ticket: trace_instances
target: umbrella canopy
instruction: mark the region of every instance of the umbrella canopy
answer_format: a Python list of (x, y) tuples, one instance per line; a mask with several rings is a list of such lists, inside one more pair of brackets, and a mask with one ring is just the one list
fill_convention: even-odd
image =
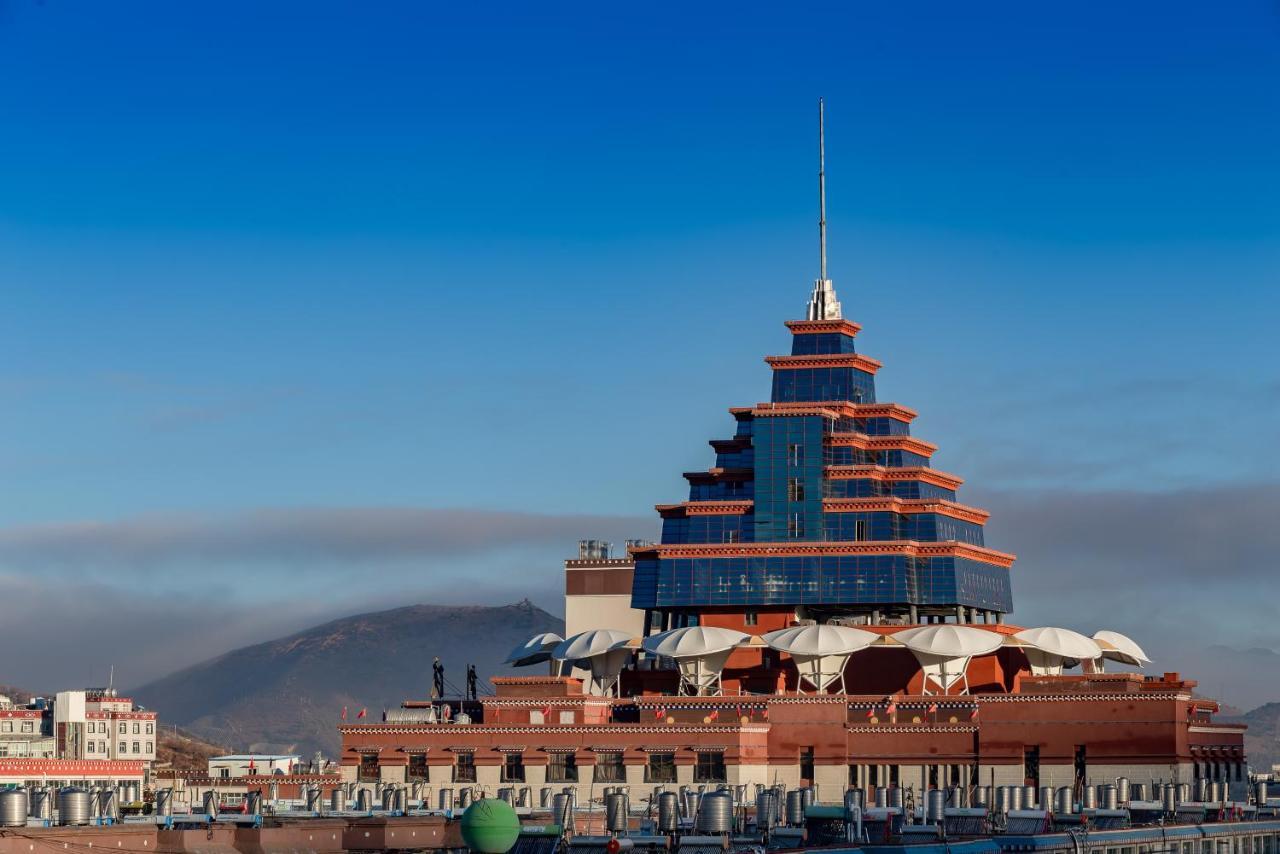
[(655, 655), (678, 659), (690, 657), (699, 657), (729, 650), (750, 639), (749, 634), (725, 628), (705, 626), (690, 626), (671, 630), (645, 638), (642, 642), (642, 647), (645, 651)]
[(526, 666), (550, 660), (552, 651), (564, 639), (557, 634), (548, 632), (536, 635), (513, 649), (504, 663), (516, 666)]
[(591, 658), (626, 646), (631, 640), (631, 633), (610, 629), (592, 629), (569, 637), (555, 646), (551, 653), (552, 657), (559, 660), (574, 660)]
[(1101, 647), (1102, 657), (1116, 661), (1136, 666), (1151, 663), (1140, 646), (1130, 638), (1117, 632), (1106, 630), (1099, 630), (1093, 636), (1093, 640)]
[(1045, 653), (1066, 659), (1089, 660), (1098, 658), (1102, 653), (1100, 646), (1092, 639), (1071, 630), (1054, 627), (1044, 627), (1023, 630), (1012, 636), (1024, 645), (1033, 647)]
[(878, 639), (878, 634), (850, 627), (824, 624), (800, 626), (770, 632), (762, 636), (765, 643), (773, 649), (795, 655), (816, 656), (847, 655), (865, 648)]
[(988, 654), (1001, 647), (1003, 640), (1002, 636), (994, 632), (968, 626), (949, 624), (936, 624), (903, 630), (894, 634), (893, 638), (915, 652), (950, 658), (964, 658)]

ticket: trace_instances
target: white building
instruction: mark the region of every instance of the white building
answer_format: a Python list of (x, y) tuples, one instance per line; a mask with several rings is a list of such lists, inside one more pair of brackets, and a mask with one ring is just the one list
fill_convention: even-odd
[(208, 774), (210, 778), (217, 779), (237, 778), (249, 775), (288, 775), (301, 764), (301, 757), (297, 755), (267, 754), (237, 754), (212, 757), (208, 760)]
[(134, 706), (131, 698), (121, 697), (112, 689), (88, 691), (66, 691), (56, 694), (53, 705), (53, 732), (59, 758), (91, 760), (138, 760), (149, 764), (155, 761), (159, 727), (157, 714)]

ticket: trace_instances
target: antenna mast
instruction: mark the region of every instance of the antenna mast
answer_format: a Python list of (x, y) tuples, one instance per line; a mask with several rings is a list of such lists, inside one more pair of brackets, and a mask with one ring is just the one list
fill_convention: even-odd
[(818, 104), (819, 178), (819, 194), (820, 216), (819, 222), (820, 244), (820, 280), (827, 280), (826, 224), (825, 215), (825, 155), (824, 132), (824, 103), (821, 97)]

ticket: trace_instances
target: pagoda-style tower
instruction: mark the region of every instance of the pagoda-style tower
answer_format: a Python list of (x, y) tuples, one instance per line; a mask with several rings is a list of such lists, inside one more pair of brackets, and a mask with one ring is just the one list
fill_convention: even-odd
[(826, 269), (825, 192), (820, 105), (820, 272), (803, 320), (786, 323), (793, 336), (790, 355), (766, 358), (773, 371), (771, 402), (730, 410), (738, 423), (734, 438), (711, 441), (717, 460), (709, 471), (686, 473), (690, 486), (688, 502), (657, 506), (663, 520), (661, 544), (636, 549), (632, 607), (651, 612), (650, 628), (672, 627), (712, 617), (720, 625), (777, 627), (797, 618), (834, 619), (855, 623), (998, 622), (1012, 607), (1008, 570), (1015, 557), (984, 547), (983, 526), (989, 514), (956, 501), (961, 479), (930, 467), (935, 445), (910, 436), (909, 426), (916, 413), (898, 404), (876, 402), (875, 375), (882, 363), (855, 351), (858, 325), (844, 318)]

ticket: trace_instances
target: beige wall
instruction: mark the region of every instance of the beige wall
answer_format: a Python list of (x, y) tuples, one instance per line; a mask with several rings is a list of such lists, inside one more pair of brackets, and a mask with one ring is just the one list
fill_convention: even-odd
[(574, 595), (565, 597), (565, 637), (592, 629), (615, 629), (628, 632), (635, 636), (640, 636), (643, 629), (644, 612), (630, 608), (631, 596), (627, 595)]

